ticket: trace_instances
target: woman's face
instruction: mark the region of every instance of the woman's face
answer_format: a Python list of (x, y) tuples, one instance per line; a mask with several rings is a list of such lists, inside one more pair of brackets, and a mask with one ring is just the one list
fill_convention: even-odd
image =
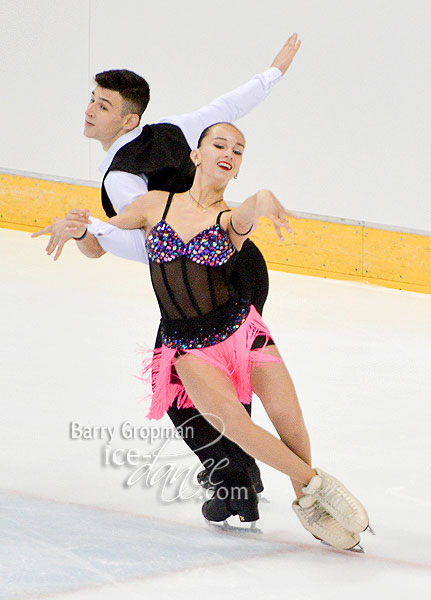
[(218, 124), (211, 128), (203, 140), (200, 147), (197, 151), (198, 155), (197, 160), (200, 169), (207, 175), (214, 176), (221, 181), (227, 182), (237, 175), (240, 167), (245, 146), (245, 139), (241, 132), (234, 126), (227, 124)]

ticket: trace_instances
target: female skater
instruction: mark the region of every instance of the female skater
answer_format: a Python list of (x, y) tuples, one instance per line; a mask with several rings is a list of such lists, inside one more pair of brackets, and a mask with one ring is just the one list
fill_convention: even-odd
[[(148, 418), (161, 418), (176, 398), (179, 406), (196, 406), (210, 423), (249, 454), (291, 477), (297, 494), (293, 509), (306, 529), (316, 537), (338, 548), (350, 549), (359, 543), (359, 533), (368, 528), (368, 516), (361, 504), (338, 480), (318, 469), (312, 469), (309, 439), (292, 381), (266, 326), (255, 308), (236, 296), (229, 284), (229, 276), (237, 252), (263, 215), (272, 221), (278, 236), (282, 240), (282, 227), (290, 231), (287, 219), (289, 215), (270, 191), (260, 190), (232, 211), (224, 203), (223, 194), (228, 182), (238, 174), (245, 145), (244, 136), (234, 125), (220, 122), (205, 130), (191, 156), (197, 168), (193, 184), (189, 192), (173, 194), (154, 190), (134, 201), (124, 213), (111, 219), (112, 224), (125, 229), (144, 227), (152, 281), (162, 315), (162, 348), (155, 350), (151, 360), (144, 366), (143, 373), (153, 375), (153, 394)], [(250, 403), (252, 391), (260, 398), (281, 439), (277, 438), (253, 422), (240, 403)], [(181, 382), (170, 376), (173, 364)], [(70, 227), (71, 234), (76, 235), (79, 229)]]

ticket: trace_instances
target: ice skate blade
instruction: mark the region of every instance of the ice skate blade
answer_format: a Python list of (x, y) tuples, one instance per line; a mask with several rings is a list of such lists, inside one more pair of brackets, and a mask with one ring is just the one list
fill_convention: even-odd
[(243, 535), (251, 534), (255, 535), (259, 535), (264, 532), (256, 526), (256, 521), (250, 522), (249, 527), (234, 526), (229, 524), (226, 520), (222, 522), (208, 521), (207, 519), (207, 524), (211, 527), (216, 528), (223, 531), (231, 533), (239, 533)]
[(262, 495), (262, 493), (259, 493), (258, 495), (259, 503), (270, 503), (270, 500)]
[(336, 550), (340, 550), (348, 552), (359, 553), (365, 553), (365, 549), (359, 543), (355, 546), (354, 547), (349, 549), (337, 548), (326, 542), (322, 540), (320, 540), (323, 545), (327, 546)]

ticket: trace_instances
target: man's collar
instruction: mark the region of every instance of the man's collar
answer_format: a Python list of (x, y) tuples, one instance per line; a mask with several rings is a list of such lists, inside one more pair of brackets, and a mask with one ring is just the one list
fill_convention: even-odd
[(140, 135), (142, 131), (142, 126), (139, 126), (131, 131), (124, 134), (115, 141), (109, 149), (106, 154), (104, 158), (100, 164), (98, 168), (101, 173), (104, 176), (110, 165), (115, 155), (121, 147), (130, 142)]

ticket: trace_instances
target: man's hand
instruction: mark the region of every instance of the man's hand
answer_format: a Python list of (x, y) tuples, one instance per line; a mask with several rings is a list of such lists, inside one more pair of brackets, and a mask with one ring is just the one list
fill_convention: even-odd
[(276, 67), (281, 71), (283, 76), (288, 69), (301, 45), (301, 41), (298, 38), (297, 33), (294, 33), (288, 40), (276, 56), (271, 66)]
[(60, 219), (55, 216), (54, 222), (50, 225), (32, 234), (31, 237), (34, 238), (46, 234), (52, 234), (46, 248), (47, 255), (51, 255), (56, 250), (54, 257), (55, 262), (60, 256), (65, 243), (72, 238), (71, 233), (67, 231), (67, 223), (66, 218)]
[[(90, 222), (89, 218), (90, 214), (90, 210), (75, 209), (71, 209), (65, 218), (67, 224), (66, 231), (75, 238), (81, 238), (86, 232), (87, 226)], [(77, 240), (77, 246), (84, 255), (89, 258), (99, 258), (105, 254), (105, 250), (100, 245), (95, 236), (88, 233), (82, 240)]]
[(65, 218), (66, 222), (66, 232), (71, 236), (78, 238), (82, 236), (85, 232), (88, 224), (90, 224), (89, 218), (90, 214), (89, 210), (77, 209), (71, 209)]
[(31, 237), (37, 237), (46, 234), (52, 234), (46, 249), (47, 254), (50, 255), (56, 250), (54, 257), (54, 261), (58, 260), (61, 254), (63, 248), (66, 242), (74, 237), (79, 237), (85, 232), (87, 224), (89, 224), (89, 210), (72, 209), (62, 220), (55, 217), (54, 222), (50, 225), (32, 234)]

